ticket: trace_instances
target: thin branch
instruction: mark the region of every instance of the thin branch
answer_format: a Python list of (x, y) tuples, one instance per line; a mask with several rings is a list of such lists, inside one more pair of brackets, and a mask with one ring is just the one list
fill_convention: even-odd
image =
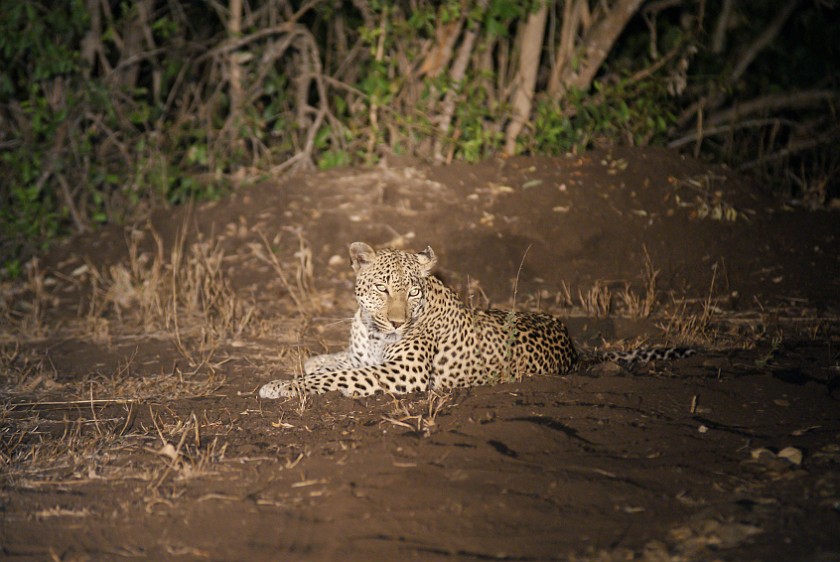
[[(200, 62), (229, 52), (240, 48), (251, 43), (273, 35), (298, 31), (309, 32), (306, 28), (297, 24), (295, 20), (290, 20), (275, 26), (268, 27), (254, 32), (236, 39), (229, 39), (225, 41), (217, 47), (196, 58), (196, 62)], [(314, 5), (319, 2), (314, 0), (307, 5)], [(300, 17), (303, 7), (295, 16)]]
[(719, 16), (718, 16), (712, 36), (712, 44), (711, 49), (714, 54), (720, 54), (724, 51), (727, 30), (731, 17), (732, 9), (734, 5), (734, 0), (724, 0)]
[[(243, 106), (242, 68), (240, 64), (240, 58), (237, 53), (230, 53), (227, 60), (230, 101), (230, 110), (228, 118), (229, 121), (236, 121)], [(233, 38), (239, 37), (242, 30), (242, 0), (229, 0), (229, 14), (226, 22), (228, 35)]]
[(840, 138), (840, 128), (836, 127), (832, 130), (803, 141), (792, 143), (787, 147), (774, 153), (763, 156), (757, 159), (740, 165), (736, 170), (741, 171), (752, 169), (770, 162), (786, 158), (796, 153), (812, 149), (820, 145), (837, 143)]
[(787, 125), (792, 127), (800, 125), (799, 123), (791, 120), (784, 120), (776, 118), (769, 118), (765, 119), (756, 119), (737, 122), (716, 127), (702, 129), (699, 133), (696, 131), (692, 131), (668, 143), (668, 148), (677, 148), (698, 140), (698, 138), (704, 138), (726, 133), (727, 134), (739, 129), (766, 127), (772, 125)]
[(730, 122), (751, 114), (764, 111), (784, 109), (794, 109), (819, 105), (824, 102), (829, 102), (840, 99), (840, 92), (829, 90), (808, 90), (796, 92), (766, 95), (745, 102), (741, 102), (729, 108), (715, 113), (707, 118), (708, 125), (713, 126), (721, 123)]
[(746, 50), (743, 55), (734, 68), (729, 79), (730, 84), (736, 83), (743, 75), (745, 71), (763, 49), (772, 43), (794, 10), (802, 0), (789, 0), (779, 12), (767, 27), (752, 43)]
[[(791, 0), (779, 11), (771, 22), (759, 36), (754, 39), (737, 62), (732, 72), (723, 87), (725, 89), (734, 85), (741, 77), (762, 50), (769, 45), (778, 34), (796, 7), (800, 4), (801, 0)], [(711, 90), (708, 94), (692, 104), (685, 110), (681, 114), (677, 119), (678, 127), (684, 127), (693, 120), (698, 113), (712, 111), (721, 105), (726, 97), (718, 90)]]
[(678, 55), (684, 49), (685, 45), (683, 42), (680, 42), (665, 55), (661, 57), (652, 65), (637, 72), (628, 78), (626, 82), (635, 83), (647, 79)]

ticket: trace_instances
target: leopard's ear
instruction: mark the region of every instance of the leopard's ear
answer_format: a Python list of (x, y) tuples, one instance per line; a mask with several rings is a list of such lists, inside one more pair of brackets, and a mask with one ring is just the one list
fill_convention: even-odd
[(355, 242), (350, 245), (349, 251), (351, 258), (353, 269), (357, 273), (372, 264), (375, 259), (376, 254), (372, 247), (365, 243), (361, 242)]
[(437, 258), (434, 252), (430, 246), (427, 246), (425, 250), (416, 254), (416, 258), (421, 268), (423, 275), (428, 276), (431, 272), (437, 262)]

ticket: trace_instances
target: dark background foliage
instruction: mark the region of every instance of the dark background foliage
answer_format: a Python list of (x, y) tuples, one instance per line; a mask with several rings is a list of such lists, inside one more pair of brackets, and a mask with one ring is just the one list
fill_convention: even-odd
[(89, 230), (103, 223), (135, 220), (155, 206), (216, 197), (244, 179), (352, 164), (371, 164), (390, 154), (406, 154), (443, 163), (517, 153), (561, 154), (597, 145), (666, 145), (755, 174), (785, 196), (817, 209), (838, 195), (840, 122), (837, 117), (840, 9), (830, 0), (772, 0), (746, 3), (729, 0), (536, 0), (352, 1), (290, 0), (166, 1), (62, 0), (46, 3), (0, 0), (0, 253), (5, 275), (17, 275), (22, 262), (59, 235)]

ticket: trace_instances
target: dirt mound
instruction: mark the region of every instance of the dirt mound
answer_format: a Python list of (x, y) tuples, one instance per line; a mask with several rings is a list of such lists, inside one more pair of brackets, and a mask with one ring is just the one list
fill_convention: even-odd
[[(27, 283), (4, 286), (0, 340), (3, 506), (0, 551), (8, 559), (419, 560), (835, 559), (840, 556), (840, 444), (837, 298), (840, 266), (837, 214), (791, 209), (735, 174), (662, 150), (619, 149), (560, 158), (516, 158), (436, 168), (406, 161), (370, 170), (336, 170), (243, 187), (224, 200), (154, 213), (149, 223), (107, 230), (72, 240), (30, 269)], [(440, 260), (439, 275), (473, 303), (551, 311), (568, 319), (571, 334), (582, 346), (630, 346), (639, 341), (693, 344), (700, 352), (688, 359), (627, 369), (609, 362), (590, 372), (438, 394), (356, 400), (330, 395), (290, 401), (260, 401), (253, 391), (269, 379), (299, 371), (303, 357), (343, 346), (354, 306), (347, 245), (355, 240), (406, 248), (433, 247)]]

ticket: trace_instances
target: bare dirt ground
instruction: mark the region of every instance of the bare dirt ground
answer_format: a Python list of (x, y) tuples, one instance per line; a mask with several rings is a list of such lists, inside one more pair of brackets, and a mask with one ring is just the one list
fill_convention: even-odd
[[(30, 267), (25, 282), (4, 285), (0, 325), (0, 509), (0, 557), (12, 560), (805, 560), (840, 561), (840, 213), (793, 208), (737, 175), (661, 150), (623, 149), (555, 159), (519, 158), (437, 168), (397, 160), (375, 170), (329, 171), (278, 183), (262, 179), (217, 202), (155, 213), (149, 223), (110, 229), (72, 240)], [(262, 402), (254, 391), (269, 379), (298, 374), (305, 356), (343, 347), (354, 307), (347, 244), (355, 241), (420, 249), (430, 244), (440, 258), (440, 276), (474, 304), (549, 311), (565, 318), (579, 346), (588, 349), (674, 343), (698, 348), (693, 358), (630, 368), (607, 363), (584, 372), (440, 394), (352, 399), (336, 395)]]

